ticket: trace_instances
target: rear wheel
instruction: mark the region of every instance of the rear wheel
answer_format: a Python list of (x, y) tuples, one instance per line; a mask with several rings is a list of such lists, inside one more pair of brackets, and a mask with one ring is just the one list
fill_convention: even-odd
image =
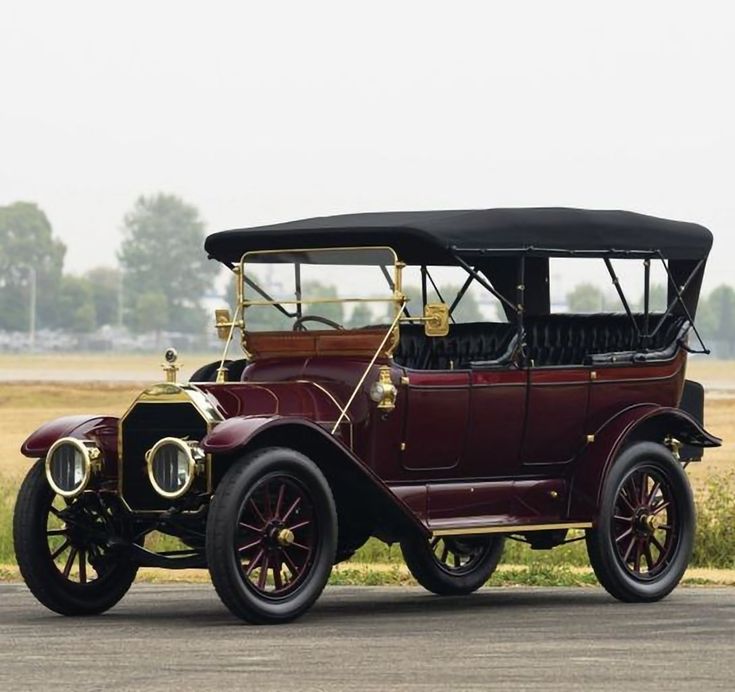
[(251, 453), (231, 467), (220, 483), (211, 504), (208, 518), (206, 547), (209, 568), (213, 583), (224, 604), (238, 617), (255, 624), (276, 624), (292, 620), (307, 610), (319, 596), (327, 582), (334, 562), (337, 542), (337, 524), (335, 504), (328, 483), (316, 465), (302, 454), (287, 448), (268, 448)]
[(690, 485), (682, 468), (665, 446), (646, 442), (629, 447), (616, 461), (605, 483), (597, 527), (588, 531), (586, 538), (589, 558), (598, 580), (611, 595), (620, 600), (628, 602), (656, 601), (665, 597), (676, 587), (685, 572), (692, 552), (695, 529), (695, 512)]
[(461, 595), (473, 592), (485, 584), (495, 570), (501, 558), (504, 544), (504, 538), (496, 535), (484, 536), (458, 536), (434, 537), (430, 540), (414, 537), (401, 541), (401, 549), (406, 563), (411, 573), (424, 588), (438, 595)]
[(44, 461), (40, 460), (32, 467), (21, 486), (15, 507), (13, 528), (15, 554), (22, 576), (34, 596), (49, 609), (64, 615), (86, 615), (102, 613), (112, 607), (125, 595), (135, 578), (138, 569), (126, 555), (109, 549), (107, 538), (123, 531), (123, 520), (113, 515), (110, 509), (102, 506), (93, 494), (83, 494), (78, 498), (67, 501), (56, 495), (45, 478)]

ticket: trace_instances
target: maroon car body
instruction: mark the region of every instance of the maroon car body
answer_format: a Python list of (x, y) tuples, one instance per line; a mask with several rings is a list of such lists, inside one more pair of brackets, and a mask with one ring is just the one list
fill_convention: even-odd
[[(180, 537), (188, 548), (174, 555), (152, 553), (126, 538), (127, 555), (136, 564), (170, 567), (213, 566), (204, 538), (214, 521), (207, 511), (240, 461), (274, 448), (294, 450), (315, 464), (334, 498), (336, 535), (331, 562), (346, 559), (370, 537), (401, 543), (412, 571), (431, 591), (450, 593), (454, 584), (470, 577), (479, 551), (502, 544), (502, 536), (517, 537), (540, 549), (562, 544), (570, 530), (584, 529), (594, 544), (605, 510), (607, 491), (629, 504), (634, 493), (643, 500), (631, 510), (630, 527), (612, 536), (635, 536), (621, 565), (646, 588), (665, 579), (686, 539), (685, 528), (661, 528), (684, 520), (685, 505), (673, 513), (680, 478), (667, 476), (667, 454), (673, 463), (701, 459), (703, 449), (721, 443), (704, 429), (702, 387), (686, 379), (687, 351), (711, 235), (702, 227), (627, 213), (553, 209), (354, 215), (215, 234), (207, 240), (207, 251), (242, 276), (247, 258), (265, 250), (284, 263), (296, 253), (341, 248), (389, 248), (397, 254), (399, 271), (407, 264), (422, 267), (424, 309), (427, 304), (427, 265), (457, 265), (499, 300), (507, 320), (450, 325), (438, 336), (423, 326), (434, 318), (409, 316), (399, 280), (387, 280), (399, 303), (394, 324), (347, 330), (249, 331), (243, 319), (220, 319), (220, 330), (242, 328), (247, 359), (204, 366), (186, 385), (174, 381), (148, 388), (121, 419), (101, 415), (69, 417), (44, 425), (27, 439), (21, 451), (31, 458), (44, 458), (60, 438), (77, 438), (96, 445), (101, 453), (93, 479), (80, 496), (116, 497), (130, 527), (124, 535), (141, 535), (154, 528)], [(624, 311), (619, 314), (551, 314), (549, 292), (550, 257), (597, 257), (618, 291)], [(219, 592), (232, 611), (252, 621), (280, 621), (266, 609), (281, 592), (283, 603), (298, 598), (298, 588), (278, 585), (283, 578), (310, 580), (309, 572), (279, 571), (289, 558), (286, 533), (252, 548), (277, 554), (277, 567), (260, 564), (254, 594), (267, 601), (264, 611), (238, 605), (229, 576), (212, 573)], [(173, 500), (152, 490), (150, 453), (159, 438), (194, 440), (204, 461), (188, 492)], [(621, 289), (612, 260), (641, 262), (646, 278), (643, 311), (634, 314)], [(644, 444), (658, 445), (647, 465), (631, 466), (633, 490), (609, 489), (618, 460)], [(650, 266), (662, 262), (670, 284), (666, 311), (655, 313), (649, 309)], [(421, 541), (434, 548), (443, 539), (448, 554), (432, 553), (436, 566), (419, 554)], [(257, 517), (291, 490), (266, 490)], [(244, 583), (255, 560), (256, 551), (245, 560)], [(281, 619), (293, 617), (309, 607), (299, 603)], [(625, 592), (601, 578), (609, 590), (626, 601)], [(599, 577), (606, 554), (592, 561)], [(249, 307), (241, 285), (237, 307)], [(305, 319), (297, 299), (297, 323)], [(313, 254), (297, 259), (319, 263)]]

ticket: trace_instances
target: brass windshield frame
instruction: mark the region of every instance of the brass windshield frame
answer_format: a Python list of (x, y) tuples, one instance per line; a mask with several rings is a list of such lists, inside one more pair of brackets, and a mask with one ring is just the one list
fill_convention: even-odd
[[(236, 315), (240, 316), (237, 325), (241, 331), (241, 340), (243, 351), (249, 356), (246, 340), (247, 328), (245, 312), (248, 307), (255, 306), (338, 304), (343, 303), (394, 303), (394, 317), (399, 319), (408, 297), (403, 293), (402, 274), (405, 264), (400, 261), (394, 249), (388, 246), (377, 246), (310, 248), (297, 248), (251, 251), (243, 254), (235, 270), (237, 277), (237, 298)], [(392, 259), (393, 272), (392, 281), (392, 295), (384, 297), (352, 298), (331, 297), (327, 298), (302, 298), (270, 300), (261, 299), (251, 300), (246, 299), (246, 266), (254, 262), (247, 262), (250, 257), (295, 253), (343, 252), (359, 252), (382, 251), (388, 253)], [(388, 339), (388, 355), (392, 355), (398, 343), (399, 337), (398, 321), (396, 318), (388, 331), (394, 335)]]

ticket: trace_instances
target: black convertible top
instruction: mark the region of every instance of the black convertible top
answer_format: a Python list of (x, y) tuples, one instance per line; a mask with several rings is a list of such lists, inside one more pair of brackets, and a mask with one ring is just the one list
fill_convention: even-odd
[(238, 262), (244, 253), (257, 250), (302, 249), (330, 247), (391, 246), (402, 260), (410, 264), (453, 264), (453, 256), (502, 255), (514, 252), (551, 256), (579, 253), (595, 256), (624, 257), (659, 251), (664, 258), (676, 260), (697, 260), (706, 258), (712, 245), (712, 236), (709, 230), (698, 224), (668, 220), (627, 211), (562, 208), (498, 208), (482, 210), (457, 210), (365, 213), (320, 217), (245, 229), (230, 230), (212, 234), (205, 240), (205, 249), (211, 257), (228, 264)]

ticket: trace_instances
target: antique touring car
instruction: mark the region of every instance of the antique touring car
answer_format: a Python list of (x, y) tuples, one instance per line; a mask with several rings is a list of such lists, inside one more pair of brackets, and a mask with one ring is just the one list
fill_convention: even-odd
[[(51, 609), (67, 615), (99, 613), (113, 606), (127, 592), (139, 567), (207, 568), (222, 600), (235, 615), (254, 623), (281, 623), (301, 615), (319, 597), (334, 564), (347, 559), (371, 537), (399, 545), (417, 582), (436, 594), (469, 594), (484, 584), (497, 566), (507, 536), (544, 550), (566, 543), (583, 530), (591, 563), (601, 584), (620, 601), (654, 601), (667, 595), (680, 581), (691, 554), (695, 524), (692, 494), (683, 467), (721, 442), (703, 429), (703, 389), (684, 377), (688, 351), (705, 350), (693, 321), (712, 234), (701, 226), (624, 212), (540, 208), (362, 214), (330, 217), (213, 234), (205, 241), (207, 253), (233, 271), (237, 293), (233, 310), (217, 310), (216, 327), (225, 344), (222, 360), (200, 369), (187, 383), (177, 383), (176, 353), (168, 352), (164, 381), (145, 389), (122, 416), (75, 415), (46, 423), (24, 442), (21, 453), (36, 460), (22, 486), (15, 511), (14, 536), (19, 569), (36, 598)], [(552, 298), (557, 263), (594, 262), (613, 285), (621, 311), (560, 315)], [(145, 536), (155, 531), (177, 538), (179, 549), (155, 550)], [(667, 300), (654, 311), (651, 286), (656, 271), (667, 287)], [(237, 333), (246, 357), (231, 361), (228, 350)], [(622, 289), (632, 268), (640, 273), (632, 295)], [(472, 290), (479, 298), (461, 320), (461, 306)], [(448, 289), (447, 272), (459, 272), (463, 279)]]

